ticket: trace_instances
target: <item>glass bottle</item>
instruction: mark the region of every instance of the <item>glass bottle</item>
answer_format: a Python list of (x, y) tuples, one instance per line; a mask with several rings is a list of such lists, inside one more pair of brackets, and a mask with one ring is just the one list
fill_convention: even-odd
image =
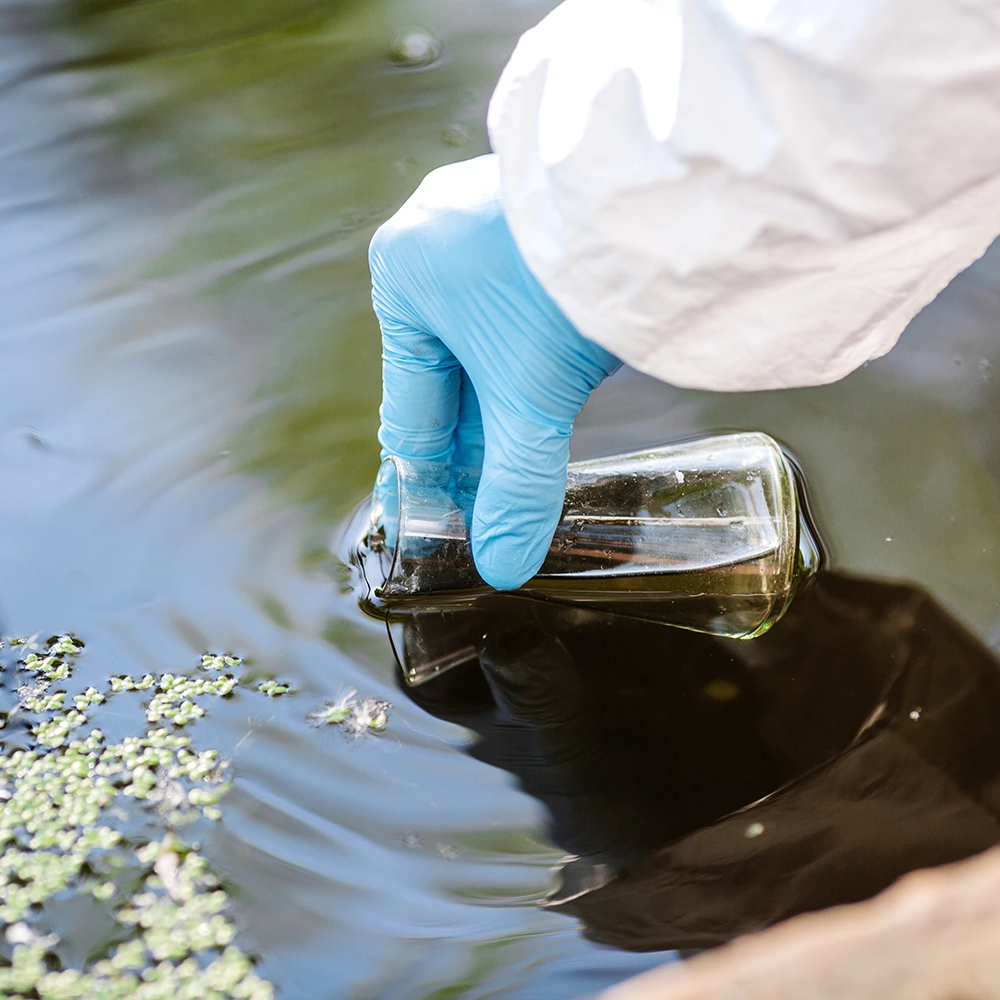
[[(761, 635), (781, 617), (801, 580), (816, 570), (821, 552), (805, 520), (793, 465), (774, 440), (761, 432), (740, 432), (570, 464), (563, 513), (540, 571), (511, 596), (612, 613), (735, 638)], [(475, 569), (469, 536), (479, 472), (444, 465), (389, 457), (380, 469), (370, 509), (353, 523), (356, 543), (350, 561), (360, 568), (367, 585), (361, 604), (372, 614), (401, 621), (416, 613), (452, 611), (473, 606), (494, 592)]]

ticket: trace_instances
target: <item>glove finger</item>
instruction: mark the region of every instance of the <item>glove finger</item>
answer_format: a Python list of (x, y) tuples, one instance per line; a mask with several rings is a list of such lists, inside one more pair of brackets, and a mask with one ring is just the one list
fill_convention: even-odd
[(537, 425), (525, 419), (507, 414), (502, 423), (496, 420), (485, 421), (485, 449), (483, 471), (476, 498), (472, 528), (473, 554), (478, 571), (487, 583), (499, 590), (516, 589), (536, 573), (544, 560), (562, 511), (569, 454), (569, 430)]
[(482, 467), (484, 452), (484, 438), (483, 425), (479, 401), (474, 386), (464, 369), (461, 374), (461, 380), (458, 419), (454, 437), (453, 463), (458, 466), (477, 469)]
[(434, 335), (395, 321), (381, 320), (383, 351), (382, 361), (383, 391), (378, 439), (382, 447), (383, 458), (390, 454), (405, 458), (450, 462), (459, 413), (461, 368), (451, 351)]

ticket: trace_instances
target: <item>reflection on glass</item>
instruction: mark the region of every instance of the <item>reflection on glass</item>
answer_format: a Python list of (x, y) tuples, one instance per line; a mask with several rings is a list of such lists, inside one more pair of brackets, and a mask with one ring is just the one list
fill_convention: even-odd
[[(798, 559), (799, 503), (793, 469), (777, 444), (763, 433), (730, 434), (570, 465), (563, 513), (541, 571), (518, 591), (520, 596), (606, 611), (743, 639), (765, 632), (784, 613), (801, 575), (815, 570), (815, 561)], [(475, 568), (469, 539), (479, 474), (445, 465), (389, 458), (380, 470), (364, 540), (354, 560), (372, 562), (368, 608), (381, 615), (462, 607), (490, 592)]]
[(951, 862), (1000, 842), (1000, 666), (994, 656), (923, 592), (915, 588), (825, 572), (768, 634), (749, 644), (551, 606), (529, 606), (500, 597), (486, 616), (454, 614), (450, 632), (456, 653), (464, 649), (465, 665), (408, 691), (424, 708), (478, 732), (471, 754), (512, 772), (549, 809), (551, 838), (573, 856), (547, 905), (579, 916), (591, 938), (632, 950), (707, 947), (805, 911), (870, 897), (911, 869)]

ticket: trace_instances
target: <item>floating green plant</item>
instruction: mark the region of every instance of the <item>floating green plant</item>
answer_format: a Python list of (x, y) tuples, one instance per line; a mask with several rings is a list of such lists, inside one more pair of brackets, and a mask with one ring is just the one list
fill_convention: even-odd
[[(227, 762), (216, 750), (196, 750), (184, 728), (205, 714), (204, 701), (229, 695), (238, 684), (239, 657), (206, 653), (200, 668), (210, 676), (168, 674), (114, 677), (104, 693), (90, 686), (73, 694), (52, 685), (69, 680), (84, 644), (71, 635), (50, 638), (39, 653), (33, 638), (10, 641), (18, 656), (18, 705), (4, 720), (12, 738), (0, 763), (0, 916), (11, 957), (0, 968), (0, 995), (18, 1000), (271, 1000), (274, 987), (255, 973), (251, 959), (236, 946), (227, 893), (194, 843), (185, 841), (178, 830), (195, 820), (220, 818), (219, 803), (230, 787)], [(113, 920), (114, 931), (102, 951), (77, 968), (62, 953), (60, 937), (49, 928), (48, 911), (70, 897), (90, 896)], [(149, 692), (140, 733), (112, 743), (99, 727), (89, 728), (91, 711), (126, 692)], [(287, 693), (288, 685), (266, 680), (258, 689), (269, 696)], [(141, 819), (142, 834), (125, 835), (129, 819)]]
[(258, 683), (257, 690), (268, 697), (279, 697), (290, 692), (292, 688), (288, 685), (272, 680), (266, 680)]

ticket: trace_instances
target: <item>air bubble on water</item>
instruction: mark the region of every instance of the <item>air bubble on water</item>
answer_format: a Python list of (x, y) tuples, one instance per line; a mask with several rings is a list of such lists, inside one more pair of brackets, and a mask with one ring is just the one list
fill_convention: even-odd
[(399, 66), (410, 68), (419, 68), (429, 66), (439, 58), (442, 48), (441, 42), (430, 32), (422, 28), (408, 28), (400, 31), (395, 37), (390, 48), (389, 55), (392, 62)]
[(915, 722), (920, 720), (922, 712), (922, 708), (918, 707), (910, 711), (909, 716), (910, 720)]

